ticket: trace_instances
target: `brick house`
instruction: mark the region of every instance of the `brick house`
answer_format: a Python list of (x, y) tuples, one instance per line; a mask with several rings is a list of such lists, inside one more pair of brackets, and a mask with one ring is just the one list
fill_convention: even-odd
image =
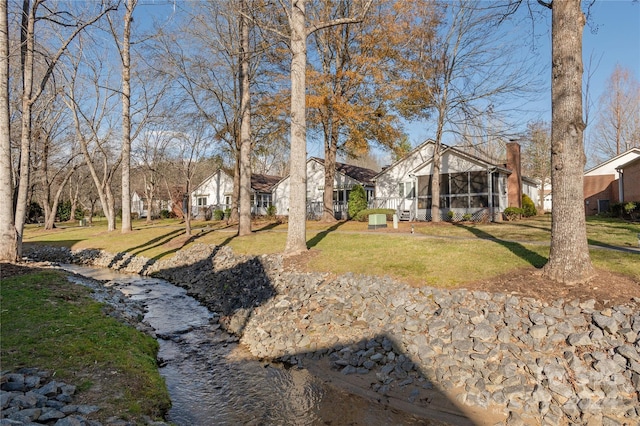
[[(621, 192), (620, 167), (640, 158), (640, 148), (633, 148), (623, 153), (610, 159), (586, 171), (584, 175), (584, 202), (586, 215), (593, 215), (604, 212), (609, 210), (610, 205), (621, 202)], [(632, 181), (628, 185), (633, 186)], [(633, 174), (633, 164), (631, 169)]]

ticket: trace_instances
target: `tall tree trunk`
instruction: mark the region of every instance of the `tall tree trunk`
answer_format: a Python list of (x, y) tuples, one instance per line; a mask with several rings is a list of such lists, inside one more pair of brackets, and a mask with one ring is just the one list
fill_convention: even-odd
[(290, 142), (291, 146), (290, 153), (290, 188), (289, 217), (287, 238), (284, 255), (293, 255), (301, 253), (307, 250), (306, 241), (306, 189), (307, 185), (306, 168), (306, 132), (305, 99), (306, 46), (305, 9), (304, 0), (293, 0), (290, 18), (291, 30), (291, 131)]
[(21, 134), (18, 189), (15, 216), (16, 241), (17, 259), (22, 258), (22, 243), (24, 226), (26, 218), (30, 180), (30, 159), (32, 116), (33, 71), (34, 37), (35, 6), (32, 8), (29, 0), (23, 0), (21, 39), (22, 61), (22, 84), (23, 88), (22, 97)]
[(0, 261), (7, 262), (12, 262), (17, 260), (16, 232), (14, 219), (13, 202), (13, 189), (10, 138), (9, 78), (9, 45), (7, 1), (0, 1), (0, 119)]
[(241, 116), (240, 139), (240, 168), (239, 217), (238, 235), (242, 236), (251, 234), (251, 207), (250, 203), (251, 179), (251, 124), (249, 66), (249, 21), (247, 15), (247, 6), (245, 0), (241, 0), (240, 34), (241, 38), (240, 57), (240, 71), (239, 76), (240, 82), (240, 108)]
[(441, 222), (440, 190), (441, 152), (442, 140), (444, 125), (444, 120), (445, 114), (444, 110), (441, 106), (438, 115), (438, 119), (433, 156), (431, 194), (432, 206), (431, 208), (432, 222)]
[(126, 11), (124, 18), (124, 25), (122, 51), (122, 132), (122, 202), (122, 218), (121, 233), (127, 233), (132, 231), (131, 216), (130, 164), (131, 162), (131, 91), (130, 80), (131, 74), (130, 45), (132, 14), (138, 0), (129, 0), (125, 2)]
[(334, 202), (333, 198), (335, 174), (336, 172), (337, 140), (337, 132), (332, 130), (333, 122), (330, 118), (329, 121), (329, 134), (326, 136), (327, 140), (325, 144), (325, 181), (324, 179), (323, 209), (322, 222), (336, 222), (334, 210)]
[(561, 283), (570, 284), (583, 283), (593, 277), (595, 273), (591, 262), (588, 248), (583, 200), (583, 171), (586, 159), (584, 154), (583, 137), (584, 124), (582, 117), (582, 36), (585, 18), (580, 8), (580, 0), (553, 1), (552, 8), (552, 91), (551, 174), (553, 193), (551, 242), (549, 260), (543, 271), (544, 276)]

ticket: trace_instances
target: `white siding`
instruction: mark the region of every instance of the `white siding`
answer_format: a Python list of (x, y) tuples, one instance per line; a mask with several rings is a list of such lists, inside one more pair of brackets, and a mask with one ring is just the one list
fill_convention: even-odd
[(616, 179), (619, 179), (619, 175), (616, 168), (636, 158), (640, 157), (640, 149), (634, 148), (595, 167), (589, 170), (585, 174), (585, 176), (589, 176), (610, 175), (614, 174)]
[(427, 142), (419, 147), (411, 154), (401, 161), (395, 163), (378, 175), (376, 179), (376, 198), (389, 198), (398, 197), (398, 185), (402, 182), (410, 182), (414, 180), (409, 176), (416, 168), (432, 159), (434, 146), (432, 142)]
[(192, 206), (194, 206), (194, 211), (196, 211), (198, 198), (202, 197), (206, 197), (207, 201), (206, 205), (216, 207), (226, 207), (225, 195), (231, 195), (233, 191), (233, 178), (226, 173), (219, 170), (200, 184), (192, 193)]

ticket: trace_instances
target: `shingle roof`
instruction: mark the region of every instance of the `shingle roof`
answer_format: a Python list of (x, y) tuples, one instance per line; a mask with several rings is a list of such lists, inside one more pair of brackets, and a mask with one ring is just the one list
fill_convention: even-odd
[[(373, 170), (361, 167), (338, 162), (336, 162), (336, 171), (341, 173), (362, 183), (369, 184), (373, 185), (372, 178), (376, 176), (377, 172)], [(324, 165), (324, 159), (313, 157), (311, 158), (319, 162)]]
[(282, 178), (278, 176), (267, 175), (259, 174), (252, 174), (251, 179), (251, 187), (254, 191), (259, 192), (270, 192), (275, 184), (279, 182)]

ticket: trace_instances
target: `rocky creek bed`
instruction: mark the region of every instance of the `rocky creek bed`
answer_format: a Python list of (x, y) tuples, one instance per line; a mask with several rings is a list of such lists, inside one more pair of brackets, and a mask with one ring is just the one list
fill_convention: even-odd
[[(234, 333), (256, 358), (281, 361), (302, 367), (328, 365), (336, 375), (384, 401), (395, 399), (403, 410), (434, 405), (434, 418), (450, 423), (489, 424), (539, 424), (640, 425), (640, 296), (623, 305), (596, 309), (596, 300), (558, 300), (547, 302), (502, 293), (413, 287), (393, 279), (348, 274), (340, 276), (285, 270), (281, 256), (238, 256), (230, 248), (198, 244), (166, 260), (156, 261), (123, 253), (113, 254), (95, 250), (70, 251), (64, 248), (34, 247), (24, 251), (29, 259), (107, 267), (125, 272), (155, 275), (182, 287), (216, 314), (221, 325), (229, 332)], [(445, 396), (437, 407), (434, 394)]]

